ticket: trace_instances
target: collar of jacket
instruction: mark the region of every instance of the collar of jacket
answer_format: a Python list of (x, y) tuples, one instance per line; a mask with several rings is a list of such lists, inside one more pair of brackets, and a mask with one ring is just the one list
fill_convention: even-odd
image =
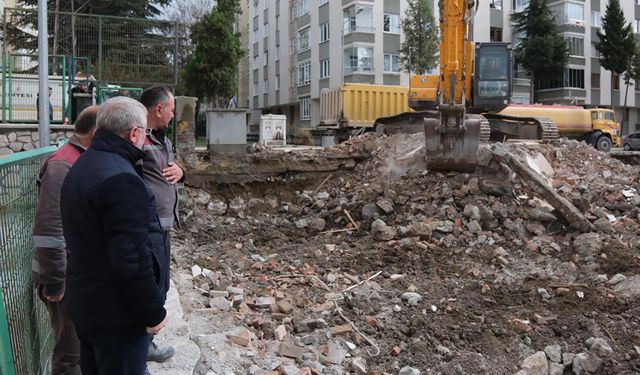
[(164, 129), (152, 129), (151, 134), (148, 136), (151, 141), (159, 144), (163, 144), (166, 134), (167, 128), (162, 128)]
[(128, 160), (133, 165), (135, 165), (137, 161), (143, 159), (145, 155), (145, 153), (134, 145), (121, 137), (103, 130), (102, 129), (98, 129), (90, 147), (92, 150), (108, 152), (117, 154)]
[(68, 143), (71, 144), (76, 147), (82, 152), (86, 151), (87, 148), (81, 144), (75, 134), (68, 139)]

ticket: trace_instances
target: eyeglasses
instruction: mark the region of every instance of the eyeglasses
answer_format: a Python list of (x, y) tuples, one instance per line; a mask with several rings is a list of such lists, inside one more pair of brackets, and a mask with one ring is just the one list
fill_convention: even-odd
[(147, 127), (138, 127), (138, 126), (135, 128), (139, 129), (143, 129), (146, 135), (151, 135), (152, 129)]

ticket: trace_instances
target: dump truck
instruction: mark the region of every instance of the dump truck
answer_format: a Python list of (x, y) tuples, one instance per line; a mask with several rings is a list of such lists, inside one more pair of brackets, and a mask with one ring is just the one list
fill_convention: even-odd
[[(320, 97), (320, 108), (321, 116), (318, 130), (328, 130), (334, 133), (337, 142), (343, 141), (354, 135), (374, 129), (376, 119), (394, 115), (400, 113), (412, 111), (408, 104), (408, 87), (385, 85), (361, 84), (348, 83), (334, 89), (322, 89)], [(423, 128), (422, 122), (416, 130), (420, 132)]]
[(511, 121), (519, 121), (521, 117), (547, 118), (554, 123), (560, 136), (574, 139), (583, 140), (597, 149), (604, 152), (610, 151), (613, 145), (620, 146), (620, 125), (616, 120), (613, 110), (602, 108), (585, 108), (578, 106), (556, 105), (523, 105), (511, 104), (499, 112), (494, 116), (490, 114), (483, 114), (491, 122), (491, 141), (502, 141), (513, 138), (524, 139), (537, 139), (536, 134), (525, 134), (528, 130), (523, 127), (517, 128), (519, 133), (514, 132), (515, 127), (511, 125)]

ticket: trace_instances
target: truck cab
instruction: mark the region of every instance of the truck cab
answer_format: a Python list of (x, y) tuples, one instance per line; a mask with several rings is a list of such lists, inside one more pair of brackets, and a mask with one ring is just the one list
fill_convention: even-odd
[(589, 109), (591, 117), (592, 129), (595, 131), (599, 130), (603, 133), (608, 133), (611, 137), (612, 143), (617, 146), (620, 146), (621, 137), (620, 130), (620, 124), (616, 121), (614, 112), (610, 109), (602, 108), (593, 108)]

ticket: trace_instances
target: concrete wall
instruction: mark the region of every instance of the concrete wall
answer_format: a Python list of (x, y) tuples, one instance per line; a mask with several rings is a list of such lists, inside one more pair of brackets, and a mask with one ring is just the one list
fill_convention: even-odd
[(246, 119), (246, 111), (238, 109), (218, 109), (214, 110), (208, 110), (206, 114), (206, 122), (208, 143), (211, 152), (234, 153), (240, 153), (244, 152), (246, 145), (247, 128)]

